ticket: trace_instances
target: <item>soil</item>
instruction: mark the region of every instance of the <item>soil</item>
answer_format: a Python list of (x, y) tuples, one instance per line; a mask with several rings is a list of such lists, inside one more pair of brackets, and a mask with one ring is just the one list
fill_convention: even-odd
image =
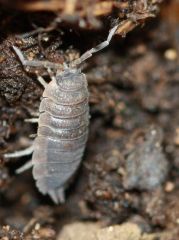
[[(0, 19), (0, 160), (0, 239), (5, 240), (24, 239), (46, 239), (50, 240), (61, 239), (59, 234), (72, 223), (88, 224), (99, 226), (105, 229), (109, 226), (127, 224), (125, 228), (126, 234), (132, 223), (137, 229), (136, 239), (156, 239), (175, 240), (179, 239), (179, 100), (179, 0), (163, 1), (159, 0), (113, 1), (67, 1), (54, 0), (46, 1), (0, 0)], [(117, 21), (121, 23), (118, 30), (108, 48), (96, 54), (83, 64), (82, 71), (86, 74), (90, 95), (89, 102), (91, 115), (88, 141), (82, 163), (73, 181), (66, 192), (66, 200), (64, 204), (55, 205), (48, 196), (44, 196), (39, 193), (35, 185), (31, 169), (21, 174), (16, 174), (16, 170), (31, 158), (31, 156), (8, 159), (3, 154), (26, 148), (31, 145), (37, 130), (37, 125), (24, 121), (37, 113), (43, 91), (43, 87), (36, 81), (36, 74), (43, 76), (47, 82), (51, 80), (48, 73), (44, 68), (23, 67), (13, 50), (12, 46), (18, 46), (26, 58), (51, 61), (59, 64), (68, 63), (105, 39), (109, 30)], [(113, 239), (103, 233), (102, 237), (93, 239)], [(81, 228), (88, 233), (88, 227)], [(75, 235), (74, 224), (72, 229)]]

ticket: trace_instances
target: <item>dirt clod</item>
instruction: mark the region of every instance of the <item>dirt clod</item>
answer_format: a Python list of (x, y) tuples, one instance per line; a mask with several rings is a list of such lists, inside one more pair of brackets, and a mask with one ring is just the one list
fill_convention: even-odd
[(126, 174), (124, 180), (124, 184), (127, 189), (150, 190), (160, 186), (164, 181), (167, 175), (168, 171), (168, 165), (167, 160), (162, 150), (161, 143), (162, 139), (162, 134), (161, 129), (152, 127), (154, 128), (149, 129), (144, 138), (143, 142), (139, 142), (139, 143), (129, 154), (126, 160)]

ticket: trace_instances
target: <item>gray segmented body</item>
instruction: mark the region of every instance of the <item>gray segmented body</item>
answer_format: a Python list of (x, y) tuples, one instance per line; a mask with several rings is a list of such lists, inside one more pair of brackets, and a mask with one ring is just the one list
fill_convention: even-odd
[(55, 202), (63, 201), (63, 193), (65, 188), (77, 169), (81, 161), (88, 135), (89, 115), (88, 96), (87, 81), (85, 75), (77, 70), (72, 71), (68, 70), (60, 75), (56, 77), (56, 82), (54, 79), (48, 84), (43, 93), (43, 98), (40, 104), (39, 110), (40, 114), (38, 125), (38, 129), (37, 136), (34, 142), (34, 150), (32, 158), (33, 168), (33, 175), (39, 190), (44, 194), (49, 194)]
[[(79, 58), (73, 61), (67, 66), (67, 64), (58, 64), (47, 61), (30, 60), (26, 60), (21, 52), (17, 47), (13, 46), (15, 52), (24, 66), (39, 67), (47, 68), (50, 74), (51, 69), (57, 70), (57, 74), (56, 78), (51, 76), (52, 80), (48, 85), (41, 76), (38, 76), (38, 80), (45, 88), (39, 110), (41, 116), (36, 121), (33, 120), (30, 122), (38, 122), (38, 129), (37, 136), (32, 146), (24, 150), (3, 155), (8, 158), (25, 156), (33, 152), (32, 162), (29, 162), (16, 171), (18, 173), (22, 172), (33, 165), (33, 175), (39, 190), (44, 194), (49, 194), (56, 203), (64, 201), (64, 191), (75, 172), (80, 164), (87, 140), (89, 120), (88, 92), (87, 85), (87, 81), (85, 75), (81, 73), (79, 69), (80, 65), (88, 59), (95, 53), (108, 46), (119, 25), (118, 23), (110, 30), (106, 40), (82, 54)], [(61, 74), (58, 73), (62, 70)]]

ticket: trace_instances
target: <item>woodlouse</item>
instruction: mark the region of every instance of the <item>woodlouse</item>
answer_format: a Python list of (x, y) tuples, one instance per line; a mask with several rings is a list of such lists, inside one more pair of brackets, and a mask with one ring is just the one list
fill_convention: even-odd
[(88, 92), (86, 76), (81, 71), (79, 65), (87, 59), (92, 56), (92, 54), (102, 49), (108, 45), (116, 31), (118, 27), (118, 24), (110, 30), (106, 41), (105, 41), (84, 53), (80, 58), (70, 63), (69, 66), (57, 64), (46, 61), (38, 61), (34, 60), (30, 61), (24, 59), (23, 55), (17, 47), (13, 46), (13, 47), (23, 66), (44, 67), (50, 71), (50, 69), (56, 69), (57, 73), (55, 77), (51, 76), (52, 81), (47, 84), (40, 75), (38, 79), (45, 88), (39, 110), (40, 115), (38, 119), (31, 119), (32, 122), (38, 121), (38, 127), (37, 136), (32, 146), (27, 149), (13, 153), (5, 154), (5, 157), (17, 157), (26, 155), (33, 152), (32, 161), (30, 161), (17, 172), (21, 172), (33, 165), (33, 176), (36, 181), (36, 184), (40, 192), (44, 194), (49, 194), (55, 203), (64, 202), (64, 191), (68, 185), (70, 180), (76, 171), (81, 161), (85, 147), (88, 135), (89, 115)]

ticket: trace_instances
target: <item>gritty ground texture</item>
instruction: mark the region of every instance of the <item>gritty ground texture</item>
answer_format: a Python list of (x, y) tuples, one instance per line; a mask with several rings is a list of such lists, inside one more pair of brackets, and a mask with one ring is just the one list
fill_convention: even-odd
[[(0, 0), (0, 138), (0, 240), (33, 240), (37, 239), (60, 240), (86, 239), (91, 240), (179, 240), (179, 95), (179, 26), (179, 0), (163, 1), (158, 0), (114, 1), (83, 1), (67, 0), (63, 1), (49, 0), (27, 1), (23, 0), (9, 1)], [(55, 206), (49, 198), (40, 194), (36, 189), (31, 170), (19, 175), (15, 174), (16, 169), (24, 164), (32, 156), (15, 159), (5, 159), (2, 154), (26, 148), (31, 145), (38, 126), (24, 121), (37, 113), (43, 89), (36, 80), (36, 73), (42, 75), (46, 80), (50, 81), (47, 71), (42, 68), (23, 68), (12, 49), (12, 45), (18, 46), (29, 60), (35, 59), (52, 61), (56, 63), (68, 62), (105, 39), (111, 26), (115, 24), (116, 19), (121, 22), (120, 26), (109, 47), (104, 51), (98, 53), (83, 65), (83, 71), (87, 77), (90, 95), (90, 112), (91, 116), (88, 142), (81, 166), (75, 178), (66, 195), (66, 204)]]

